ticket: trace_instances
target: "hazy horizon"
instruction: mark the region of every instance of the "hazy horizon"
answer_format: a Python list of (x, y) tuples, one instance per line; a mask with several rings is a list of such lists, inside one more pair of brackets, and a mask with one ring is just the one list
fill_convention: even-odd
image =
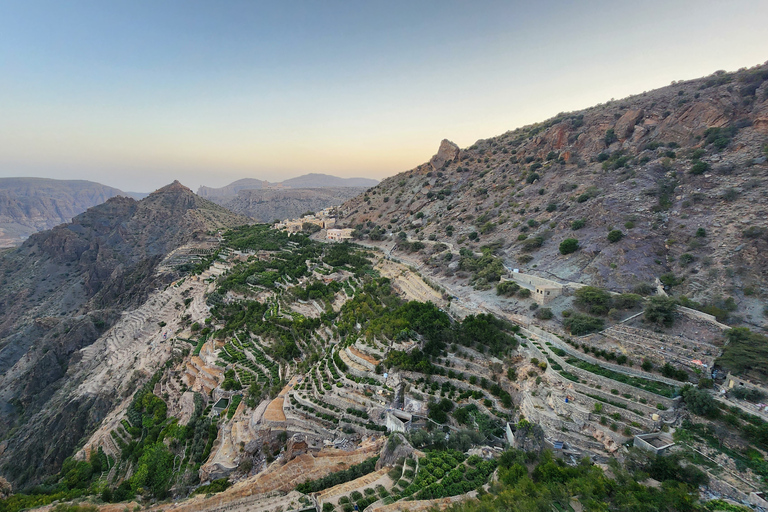
[(760, 64), (768, 58), (763, 29), (768, 3), (754, 0), (621, 3), (600, 1), (565, 4), (557, 2), (454, 2), (324, 3), (179, 0), (157, 2), (8, 0), (0, 23), (0, 61), (4, 79), (0, 84), (0, 177), (20, 176), (92, 180), (130, 192), (150, 192), (177, 179), (195, 191), (201, 185), (220, 187), (244, 177), (278, 181), (309, 173), (381, 179), (428, 161), (444, 137), (462, 146), (568, 111), (577, 110), (725, 69), (731, 71)]

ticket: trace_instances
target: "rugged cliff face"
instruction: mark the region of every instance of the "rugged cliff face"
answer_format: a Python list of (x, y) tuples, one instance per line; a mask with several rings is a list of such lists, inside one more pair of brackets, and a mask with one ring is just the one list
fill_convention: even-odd
[(72, 222), (32, 236), (19, 248), (6, 253), (0, 259), (0, 420), (0, 463), (4, 473), (19, 482), (55, 471), (83, 436), (98, 423), (117, 397), (96, 393), (76, 397), (57, 392), (72, 384), (68, 370), (80, 357), (79, 350), (91, 344), (125, 312), (142, 303), (153, 289), (173, 279), (174, 273), (157, 273), (157, 265), (172, 250), (213, 230), (246, 223), (247, 219), (196, 196), (177, 181), (139, 201), (124, 197), (115, 197), (74, 218)]
[[(768, 185), (768, 65), (732, 73), (721, 72), (577, 112), (562, 114), (542, 123), (518, 129), (462, 149), (445, 140), (432, 161), (390, 178), (344, 205), (346, 224), (364, 238), (378, 239), (401, 236), (427, 244), (418, 253), (423, 260), (447, 273), (462, 272), (457, 258), (460, 248), (478, 253), (485, 245), (501, 256), (507, 266), (546, 277), (601, 286), (621, 292), (662, 277), (670, 293), (684, 295), (730, 314), (729, 321), (765, 326), (764, 294), (768, 283), (768, 234), (766, 192)], [(576, 238), (579, 249), (568, 255), (559, 251), (561, 241)], [(443, 241), (454, 253), (453, 261), (444, 252)], [(402, 250), (415, 250), (411, 242), (399, 244)]]
[(117, 189), (89, 181), (75, 180), (59, 180), (36, 178), (0, 178), (0, 247), (10, 247), (18, 245), (33, 233), (52, 228), (57, 225), (67, 222), (87, 209), (118, 195), (129, 195)]

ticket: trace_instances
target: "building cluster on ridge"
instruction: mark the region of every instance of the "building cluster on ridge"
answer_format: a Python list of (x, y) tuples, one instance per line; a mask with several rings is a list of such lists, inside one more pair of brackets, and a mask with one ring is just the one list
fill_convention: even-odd
[(336, 207), (328, 207), (316, 213), (304, 215), (297, 219), (288, 219), (274, 224), (274, 229), (287, 231), (289, 233), (297, 233), (303, 231), (306, 224), (310, 224), (315, 225), (322, 229), (326, 230), (325, 239), (332, 241), (342, 241), (351, 239), (353, 229), (349, 228), (333, 228), (336, 224)]

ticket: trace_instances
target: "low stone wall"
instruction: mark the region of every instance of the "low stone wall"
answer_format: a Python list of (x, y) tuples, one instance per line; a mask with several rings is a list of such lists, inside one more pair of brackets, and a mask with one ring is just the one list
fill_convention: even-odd
[(375, 365), (364, 359), (358, 356), (348, 347), (345, 350), (346, 354), (350, 359), (356, 363), (365, 367), (372, 372), (375, 370)]
[[(650, 403), (660, 403), (668, 409), (674, 408), (675, 400), (650, 392), (604, 377), (594, 374), (571, 365), (567, 363), (560, 357), (548, 351), (548, 357), (562, 366), (564, 370), (576, 376), (590, 387), (595, 388), (599, 387), (601, 388), (616, 389), (619, 395), (629, 394), (635, 397), (644, 399)], [(548, 364), (547, 371), (552, 368)], [(658, 413), (661, 415), (663, 411), (659, 410)]]
[(563, 350), (572, 356), (614, 371), (628, 375), (642, 378), (663, 383), (677, 387), (682, 387), (685, 383), (625, 366), (611, 363), (601, 360), (580, 352), (554, 335), (532, 325), (530, 329), (544, 344), (547, 340), (554, 346)]

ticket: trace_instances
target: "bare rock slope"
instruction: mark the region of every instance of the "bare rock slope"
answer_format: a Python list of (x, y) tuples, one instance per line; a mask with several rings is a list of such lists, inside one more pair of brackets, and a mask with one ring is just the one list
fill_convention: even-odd
[[(729, 322), (767, 326), (764, 306), (768, 282), (768, 201), (768, 64), (732, 73), (722, 72), (570, 113), (486, 139), (462, 149), (445, 140), (431, 161), (388, 179), (344, 205), (344, 223), (363, 239), (396, 239), (400, 251), (418, 251), (419, 258), (442, 273), (470, 276), (473, 271), (458, 261), (469, 253), (479, 254), (484, 247), (499, 255), (506, 266), (555, 280), (580, 282), (624, 292), (662, 278), (669, 293), (687, 296)], [(559, 244), (570, 237), (578, 241), (577, 251), (562, 255)], [(478, 287), (491, 286), (499, 275), (473, 276)]]

